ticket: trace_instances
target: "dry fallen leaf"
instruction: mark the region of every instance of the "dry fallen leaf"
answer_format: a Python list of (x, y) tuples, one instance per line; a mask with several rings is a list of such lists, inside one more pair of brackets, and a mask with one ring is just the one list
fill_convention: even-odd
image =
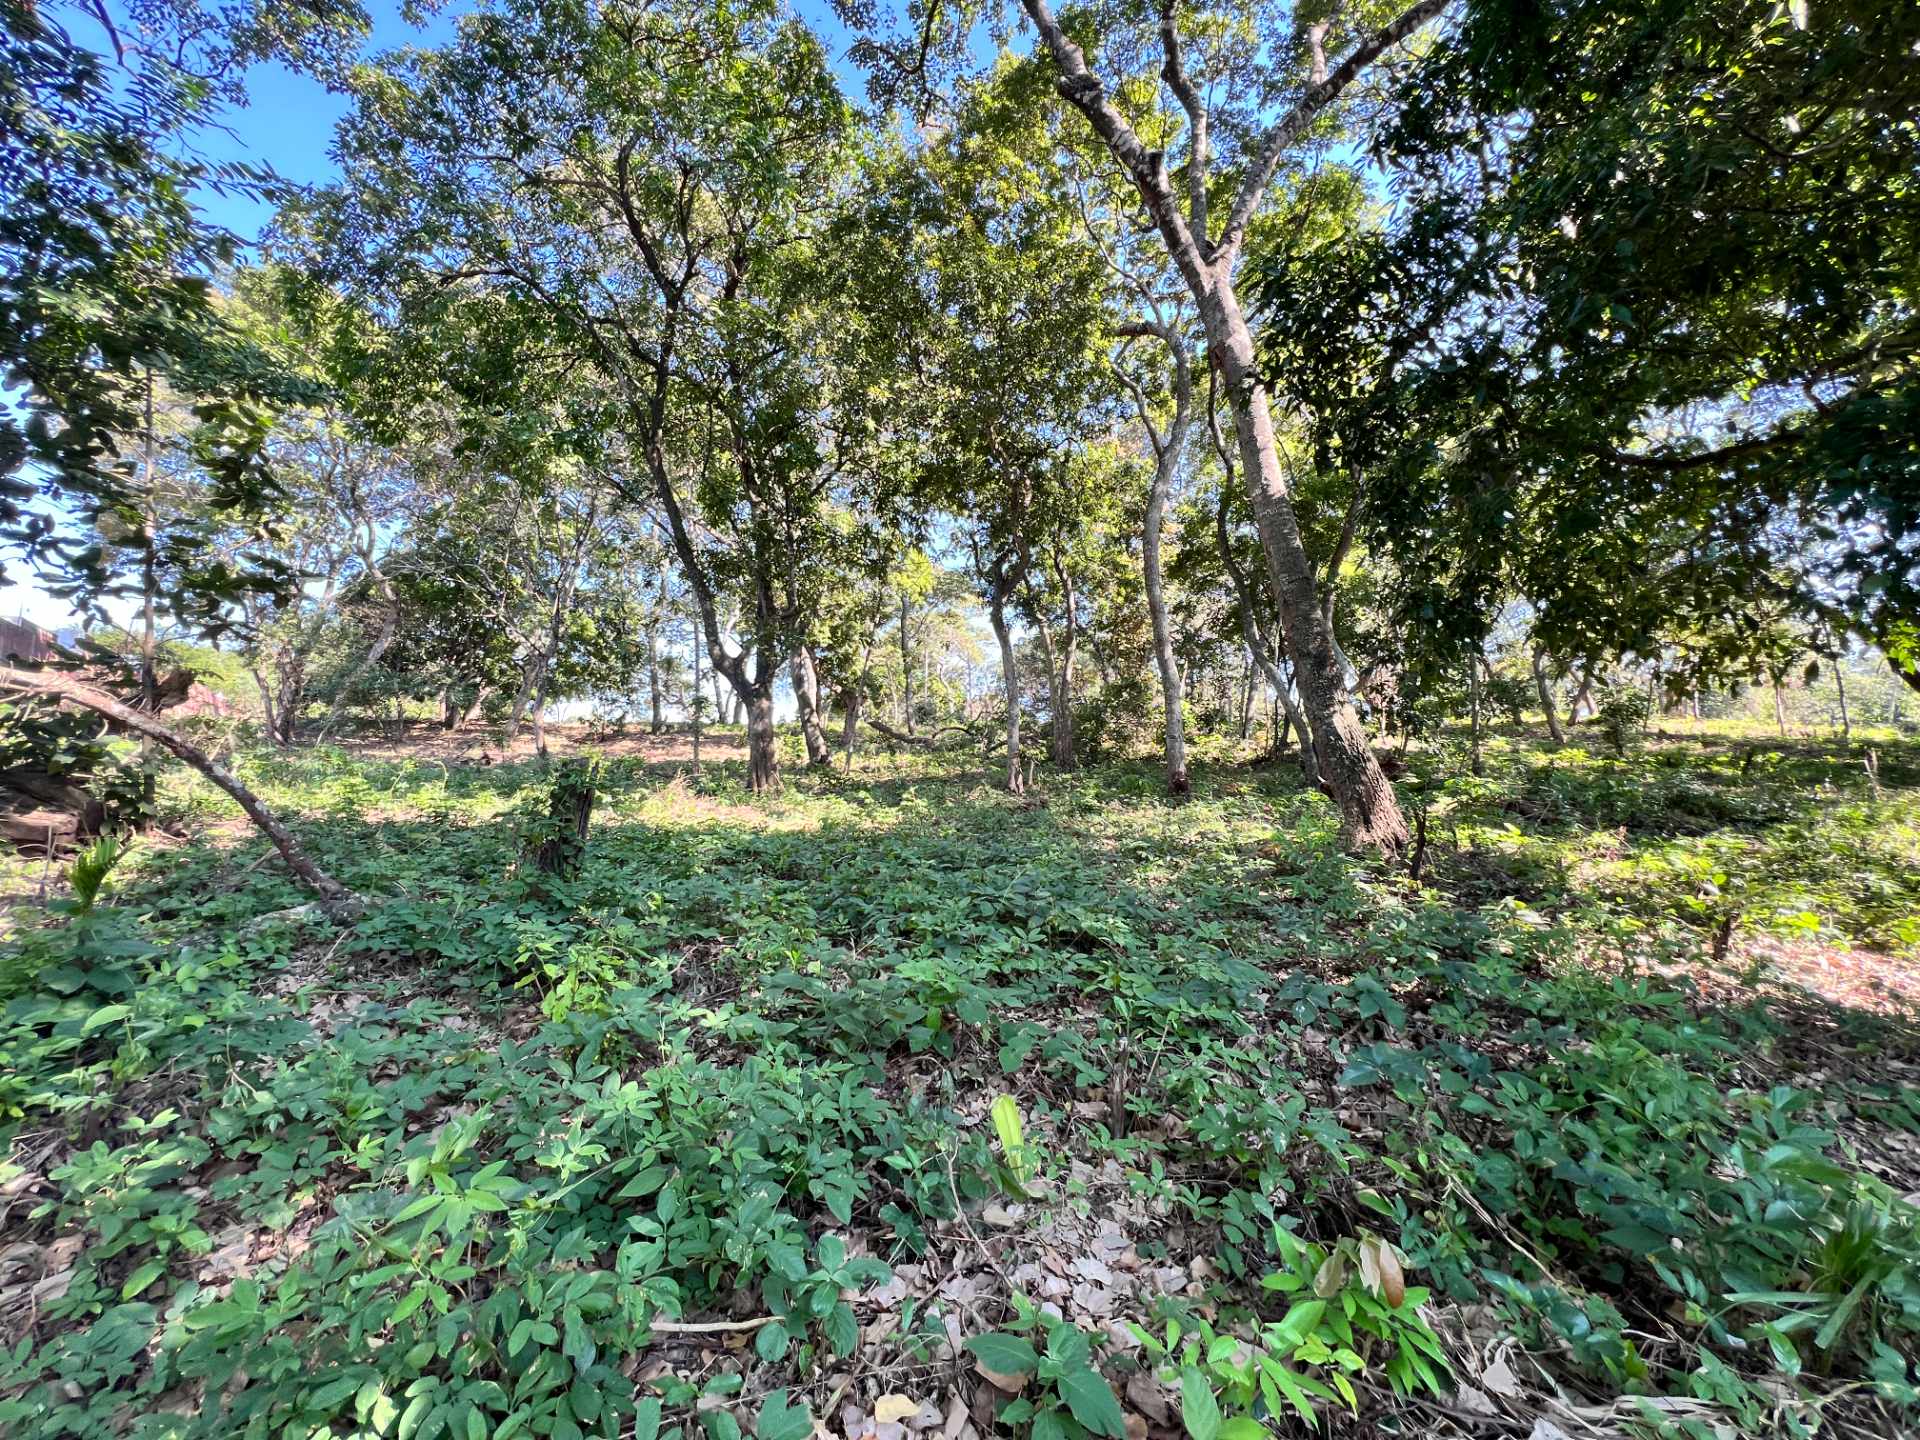
[(894, 1393), (881, 1396), (873, 1405), (872, 1412), (875, 1420), (880, 1423), (899, 1423), (916, 1414), (920, 1408), (919, 1402), (903, 1394)]
[(1496, 1359), (1479, 1377), (1480, 1385), (1487, 1391), (1505, 1398), (1517, 1398), (1521, 1392), (1521, 1387), (1515, 1374), (1503, 1359)]
[(1007, 1394), (1018, 1394), (1024, 1387), (1029, 1377), (1023, 1374), (1009, 1374), (993, 1370), (976, 1359), (974, 1370), (993, 1387)]

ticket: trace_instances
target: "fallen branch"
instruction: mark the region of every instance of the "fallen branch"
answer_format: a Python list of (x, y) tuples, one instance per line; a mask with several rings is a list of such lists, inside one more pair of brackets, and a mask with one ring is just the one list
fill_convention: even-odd
[(877, 718), (868, 718), (865, 723), (885, 738), (896, 743), (928, 749), (935, 748), (941, 737), (950, 734), (957, 733), (971, 739), (975, 733), (967, 727), (958, 725), (943, 726), (928, 735), (911, 735), (898, 730)]
[(335, 922), (351, 921), (363, 907), (359, 897), (320, 867), (305, 851), (284, 824), (252, 792), (212, 758), (149, 714), (133, 709), (95, 687), (63, 672), (31, 671), (9, 666), (0, 677), (0, 684), (74, 704), (108, 718), (127, 729), (154, 741), (204, 776), (238, 803), (254, 825), (271, 841), (296, 877), (315, 895), (322, 910)]
[(740, 1332), (757, 1330), (777, 1320), (777, 1316), (769, 1315), (742, 1321), (694, 1322), (671, 1322), (655, 1320), (648, 1323), (648, 1328), (655, 1333), (668, 1334), (699, 1334)]

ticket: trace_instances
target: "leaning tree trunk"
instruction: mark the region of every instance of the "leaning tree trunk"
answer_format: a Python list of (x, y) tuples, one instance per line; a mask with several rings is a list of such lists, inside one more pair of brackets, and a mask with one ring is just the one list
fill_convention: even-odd
[(1541, 704), (1552, 741), (1557, 746), (1565, 744), (1565, 736), (1555, 704), (1543, 654), (1537, 649), (1532, 652), (1532, 670)]
[(359, 898), (315, 862), (286, 827), (257, 796), (217, 762), (149, 714), (135, 710), (90, 685), (52, 672), (5, 671), (5, 684), (71, 702), (103, 716), (167, 749), (235, 800), (255, 826), (271, 841), (295, 876), (315, 894), (323, 911), (339, 922), (354, 918), (362, 907)]
[(1288, 482), (1278, 461), (1266, 388), (1259, 377), (1251, 334), (1224, 275), (1203, 300), (1202, 313), (1213, 348), (1223, 366), (1239, 444), (1243, 477), (1265, 553), (1320, 772), (1341, 812), (1343, 835), (1350, 845), (1398, 855), (1411, 839), (1391, 786), (1372, 751), (1345, 689), (1338, 659), (1318, 599), (1314, 575), (1303, 545)]
[(817, 668), (810, 648), (802, 644), (796, 651), (790, 662), (789, 668), (810, 769), (831, 766), (831, 751), (822, 722)]

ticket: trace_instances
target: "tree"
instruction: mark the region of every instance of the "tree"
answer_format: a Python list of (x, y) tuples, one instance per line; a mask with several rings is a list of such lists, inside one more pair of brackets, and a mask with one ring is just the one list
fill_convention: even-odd
[(1388, 223), (1275, 253), (1261, 293), (1272, 376), (1314, 399), (1321, 441), (1385, 476), (1369, 525), (1404, 576), (1403, 610), (1438, 625), (1489, 613), (1505, 594), (1536, 605), (1539, 640), (1555, 655), (1656, 655), (1679, 644), (1699, 678), (1759, 679), (1773, 667), (1771, 635), (1779, 607), (1878, 644), (1910, 685), (1920, 543), (1915, 294), (1920, 207), (1911, 185), (1911, 121), (1911, 55), (1920, 23), (1902, 7), (1844, 6), (1809, 24), (1804, 7), (1707, 0), (1648, 9), (1596, 0), (1544, 10), (1476, 3), (1410, 75), (1402, 111), (1379, 145), (1402, 202)]
[[(1178, 102), (1186, 122), (1185, 207), (1176, 192), (1164, 148), (1150, 148), (1089, 66), (1084, 48), (1066, 33), (1044, 0), (1021, 0), (1060, 76), (1058, 91), (1081, 113), (1128, 173), (1200, 313), (1213, 363), (1221, 369), (1239, 443), (1242, 476), (1249, 493), (1324, 778), (1338, 803), (1348, 842), (1396, 853), (1408, 843), (1406, 824), (1346, 693), (1339, 661), (1301, 536), (1293, 497), (1275, 450), (1269, 393), (1233, 280), (1248, 232), (1284, 159), (1371, 63), (1439, 13), (1446, 0), (1418, 0), (1381, 25), (1366, 26), (1362, 16), (1342, 12), (1324, 22), (1297, 15), (1291, 29), (1240, 48), (1230, 40), (1196, 51), (1195, 62), (1220, 61), (1220, 76), (1190, 74), (1173, 0), (1164, 0), (1157, 27), (1163, 59), (1159, 77)], [(1268, 97), (1248, 77), (1264, 71), (1297, 76), (1305, 69), (1291, 104), (1255, 133), (1240, 156), (1238, 184), (1216, 235), (1212, 215), (1214, 132), (1205, 95), (1216, 78), (1231, 102), (1257, 113)], [(1330, 67), (1327, 50), (1344, 39), (1346, 55)]]
[[(705, 629), (708, 654), (747, 708), (752, 788), (777, 784), (771, 691), (805, 609), (801, 575), (848, 456), (816, 403), (820, 377), (811, 367), (822, 319), (801, 302), (820, 210), (849, 166), (849, 113), (813, 36), (763, 3), (725, 11), (698, 4), (588, 6), (575, 0), (546, 0), (530, 7), (490, 7), (467, 19), (454, 45), (406, 57), (364, 82), (342, 140), (356, 177), (323, 204), (319, 227), (340, 270), (384, 298), (414, 333), (432, 333), (447, 312), (481, 300), (506, 320), (500, 343), (467, 375), (473, 393), (507, 406), (523, 374), (573, 374), (586, 367), (602, 384), (627, 466), (610, 474), (628, 505), (656, 503)], [(729, 593), (742, 598), (746, 647), (723, 636), (719, 613)]]
[[(102, 541), (147, 558), (171, 550), (168, 609), (215, 608), (234, 599), (243, 577), (227, 567), (194, 565), (191, 550), (164, 541), (154, 501), (155, 398), (174, 397), (193, 417), (193, 445), (206, 475), (204, 502), (213, 511), (257, 516), (272, 509), (275, 488), (262, 456), (270, 413), (306, 389), (222, 317), (213, 281), (234, 258), (235, 240), (196, 212), (192, 196), (203, 185), (263, 193), (268, 178), (242, 166), (212, 165), (195, 158), (191, 145), (217, 97), (234, 95), (244, 66), (267, 58), (330, 74), (366, 26), (364, 11), (347, 4), (292, 5), (262, 0), (209, 13), (193, 3), (143, 8), (141, 30), (124, 35), (98, 6), (79, 13), (102, 26), (103, 54), (78, 43), (54, 18), (60, 6), (8, 5), (0, 37), (0, 128), (8, 152), (0, 173), (0, 363), (18, 397), (0, 416), (0, 543), (22, 556), (50, 592), (91, 607), (116, 584)], [(140, 562), (149, 596), (161, 580), (161, 567)]]

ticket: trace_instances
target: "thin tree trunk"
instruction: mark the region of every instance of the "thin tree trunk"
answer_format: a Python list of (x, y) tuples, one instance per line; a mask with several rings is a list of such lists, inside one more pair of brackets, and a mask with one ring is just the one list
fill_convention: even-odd
[(1779, 675), (1773, 675), (1772, 680), (1772, 701), (1778, 734), (1783, 738), (1787, 735), (1787, 725)]
[[(143, 621), (140, 678), (142, 707), (151, 712), (158, 712), (157, 637), (156, 610), (158, 586), (156, 559), (157, 518), (154, 494), (155, 447), (154, 384), (152, 369), (148, 366), (145, 372), (143, 455), (143, 506), (145, 526), (142, 560)], [(150, 742), (143, 737), (143, 752)]]
[(831, 752), (822, 721), (817, 668), (810, 647), (802, 645), (796, 651), (790, 662), (789, 668), (810, 768), (831, 766)]
[(1020, 701), (1017, 662), (1005, 613), (1005, 600), (1011, 589), (997, 574), (992, 583), (989, 610), (992, 627), (1000, 650), (1003, 684), (1007, 708), (1006, 732), (1007, 766), (1006, 789), (1013, 794), (1022, 794), (1024, 789), (1020, 750)]
[(692, 628), (692, 685), (689, 704), (692, 733), (692, 764), (693, 778), (696, 786), (700, 779), (701, 753), (701, 709), (704, 698), (701, 686), (701, 618), (696, 612)]
[(910, 651), (909, 626), (909, 598), (903, 590), (901, 597), (901, 607), (899, 637), (902, 677), (902, 727), (909, 736), (914, 735), (914, 716), (912, 698), (912, 661)]
[(294, 875), (316, 896), (323, 910), (336, 921), (350, 920), (362, 909), (359, 898), (315, 862), (281, 821), (254, 794), (221, 765), (151, 715), (129, 707), (96, 688), (55, 673), (11, 671), (5, 671), (6, 684), (62, 699), (102, 715), (141, 736), (158, 743), (234, 799), (252, 822), (275, 846)]
[(1061, 652), (1058, 684), (1055, 688), (1055, 706), (1051, 721), (1051, 757), (1056, 767), (1064, 771), (1075, 768), (1073, 699), (1074, 691), (1074, 675), (1079, 635), (1072, 580), (1055, 550), (1054, 567), (1062, 591), (1066, 618), (1064, 639)]
[(1186, 756), (1181, 676), (1174, 651), (1169, 614), (1165, 598), (1162, 559), (1162, 538), (1165, 511), (1173, 477), (1178, 467), (1190, 419), (1191, 397), (1190, 373), (1184, 345), (1169, 344), (1175, 365), (1176, 412), (1165, 441), (1159, 445), (1146, 513), (1143, 540), (1145, 587), (1157, 670), (1162, 693), (1163, 726), (1168, 794), (1185, 797), (1191, 789)]
[(317, 737), (318, 741), (324, 742), (340, 718), (353, 686), (378, 663), (396, 636), (399, 617), (398, 598), (384, 576), (379, 576), (388, 605), (380, 630), (365, 655), (360, 659), (340, 685)]
[(463, 730), (470, 725), (480, 712), (485, 699), (490, 692), (490, 687), (485, 684), (476, 685), (474, 697), (461, 713), (455, 726), (455, 730)]
[(1481, 691), (1479, 668), (1475, 657), (1468, 657), (1468, 684), (1470, 707), (1470, 773), (1478, 777), (1482, 772), (1481, 746), (1482, 742)]
[(1553, 744), (1557, 746), (1565, 745), (1565, 735), (1559, 719), (1543, 654), (1536, 648), (1532, 653), (1531, 662), (1539, 698)]
[(647, 628), (647, 654), (650, 706), (649, 734), (659, 736), (664, 728), (664, 718), (660, 671), (658, 655), (658, 624), (657, 620)]
[(1239, 739), (1244, 742), (1250, 737), (1253, 709), (1253, 699), (1256, 682), (1256, 667), (1251, 652), (1247, 652), (1244, 660), (1239, 715)]
[(1851, 735), (1851, 725), (1848, 699), (1840, 656), (1833, 661), (1833, 672), (1835, 680), (1842, 728), (1843, 742), (1850, 743)]

